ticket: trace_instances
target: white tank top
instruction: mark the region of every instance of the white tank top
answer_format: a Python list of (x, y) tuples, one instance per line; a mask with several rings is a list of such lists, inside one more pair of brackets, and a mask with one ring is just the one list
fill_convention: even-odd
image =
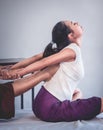
[(73, 50), (76, 54), (76, 59), (74, 61), (70, 62), (64, 62), (60, 63), (60, 67), (59, 68), (52, 78), (49, 81), (45, 82), (44, 86), (46, 90), (54, 96), (61, 101), (66, 100), (72, 100), (72, 98), (74, 91), (76, 88), (80, 80), (83, 78), (84, 74), (84, 70), (82, 61), (81, 52), (80, 48), (75, 43), (71, 43), (70, 45), (65, 48), (69, 48)]

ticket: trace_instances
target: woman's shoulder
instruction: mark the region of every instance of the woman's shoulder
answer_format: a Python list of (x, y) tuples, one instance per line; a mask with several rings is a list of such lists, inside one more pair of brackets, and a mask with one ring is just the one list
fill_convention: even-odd
[(81, 55), (81, 50), (79, 46), (75, 43), (72, 43), (66, 47), (65, 48), (65, 49), (69, 49), (73, 50), (76, 56), (76, 62), (77, 60)]
[(64, 48), (76, 48), (80, 49), (80, 48), (76, 43), (72, 43), (70, 44)]
[(80, 54), (81, 51), (79, 46), (75, 43), (72, 43), (70, 44), (63, 49), (68, 49), (66, 48), (71, 49), (74, 50), (72, 51), (79, 52)]

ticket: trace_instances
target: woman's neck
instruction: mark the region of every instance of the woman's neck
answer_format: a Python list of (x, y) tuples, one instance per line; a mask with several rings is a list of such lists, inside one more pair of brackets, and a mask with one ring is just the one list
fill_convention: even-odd
[(75, 40), (75, 43), (80, 47), (81, 47), (82, 39), (83, 38), (79, 38)]
[(82, 41), (79, 39), (77, 40), (75, 42), (75, 40), (71, 42), (77, 44), (80, 48), (81, 46)]

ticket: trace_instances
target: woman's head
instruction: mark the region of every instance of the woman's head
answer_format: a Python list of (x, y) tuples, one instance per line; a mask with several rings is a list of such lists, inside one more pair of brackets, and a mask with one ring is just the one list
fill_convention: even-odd
[(66, 21), (64, 21), (65, 25), (73, 31), (69, 34), (68, 33), (68, 37), (71, 42), (76, 42), (74, 43), (80, 44), (78, 43), (81, 38), (83, 33), (83, 29), (82, 26), (79, 25), (78, 22)]
[(68, 27), (67, 27), (63, 21), (59, 22), (54, 26), (54, 27), (52, 31), (52, 42), (56, 43), (57, 45), (58, 50), (60, 50), (64, 48), (65, 47), (70, 44), (69, 37), (68, 39), (68, 34), (70, 34), (72, 30)]
[[(44, 51), (43, 57), (46, 57), (56, 53), (63, 49), (63, 48), (67, 46), (71, 43), (75, 41), (72, 36), (72, 35), (74, 36), (74, 34), (77, 35), (73, 32), (75, 32), (75, 27), (74, 29), (72, 25), (71, 27), (71, 22), (69, 21), (61, 21), (57, 23), (54, 27), (52, 31), (52, 42), (49, 43), (46, 47)], [(53, 47), (55, 43), (55, 45), (57, 46)], [(76, 40), (76, 37), (74, 37), (75, 38)]]

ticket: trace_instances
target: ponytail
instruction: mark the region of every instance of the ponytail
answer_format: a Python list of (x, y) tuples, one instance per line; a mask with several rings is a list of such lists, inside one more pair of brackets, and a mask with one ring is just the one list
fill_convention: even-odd
[(52, 42), (50, 42), (46, 47), (43, 54), (43, 58), (46, 57), (47, 57), (58, 52), (59, 52), (58, 48), (56, 43)]
[(63, 49), (63, 48), (67, 46), (71, 43), (68, 38), (68, 34), (71, 33), (71, 29), (65, 25), (66, 24), (62, 21), (60, 22), (58, 22), (54, 27), (52, 31), (52, 42), (49, 43), (46, 47), (43, 54), (43, 57), (46, 57), (56, 53)]

